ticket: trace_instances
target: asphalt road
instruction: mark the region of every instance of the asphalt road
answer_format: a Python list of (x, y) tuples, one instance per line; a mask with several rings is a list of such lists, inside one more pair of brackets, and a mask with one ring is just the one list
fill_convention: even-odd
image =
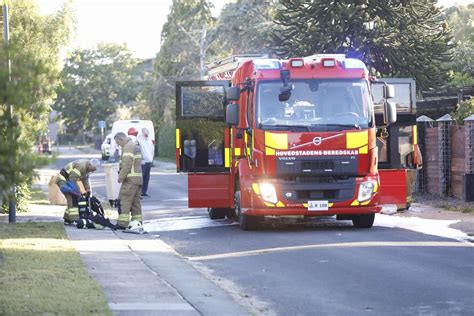
[[(271, 219), (258, 231), (243, 232), (230, 220), (209, 220), (205, 209), (187, 209), (186, 176), (152, 170), (149, 193), (153, 197), (142, 199), (145, 228), (153, 234), (159, 234), (161, 239), (208, 277), (230, 292), (253, 312), (260, 314), (295, 315), (474, 315), (474, 249), (470, 244), (404, 229), (375, 226), (371, 229), (355, 229), (349, 221), (336, 221), (333, 217), (304, 221), (289, 219)], [(91, 177), (94, 191), (102, 197), (106, 196), (103, 171), (99, 171)], [(79, 157), (74, 155), (58, 161), (55, 165), (59, 166)]]

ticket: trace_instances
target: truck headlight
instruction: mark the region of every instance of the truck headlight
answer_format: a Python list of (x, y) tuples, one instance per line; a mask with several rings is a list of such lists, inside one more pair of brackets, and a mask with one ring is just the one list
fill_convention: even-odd
[(278, 201), (275, 188), (273, 184), (269, 183), (259, 183), (259, 187), (260, 193), (264, 201), (276, 204)]
[(358, 201), (361, 202), (365, 201), (371, 198), (373, 194), (375, 186), (374, 182), (372, 181), (367, 181), (361, 183), (359, 188)]

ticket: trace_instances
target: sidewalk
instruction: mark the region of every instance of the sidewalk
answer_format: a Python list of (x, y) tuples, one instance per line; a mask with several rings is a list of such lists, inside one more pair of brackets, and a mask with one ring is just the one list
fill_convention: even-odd
[(102, 288), (109, 302), (109, 306), (115, 315), (181, 315), (248, 315), (249, 313), (231, 299), (229, 295), (203, 276), (164, 243), (152, 235), (140, 235), (126, 234), (120, 231), (102, 230), (80, 230), (73, 227), (66, 227), (67, 234), (79, 253), (88, 270)]
[[(66, 231), (69, 239), (79, 253), (88, 271), (101, 287), (108, 300), (110, 308), (114, 315), (178, 315), (250, 315), (247, 311), (233, 300), (227, 293), (210, 281), (154, 235), (148, 234), (141, 235), (127, 234), (121, 231), (85, 229), (78, 229), (72, 226), (65, 226)], [(31, 205), (31, 211), (26, 215), (17, 215), (17, 222), (35, 221), (62, 222), (64, 206), (42, 205)], [(0, 222), (8, 222), (8, 214), (0, 214)]]
[(416, 217), (424, 219), (440, 220), (447, 221), (458, 221), (455, 223), (450, 225), (449, 227), (460, 230), (469, 236), (474, 236), (474, 214), (470, 213), (464, 213), (455, 211), (451, 211), (441, 208), (436, 207), (429, 205), (418, 203), (412, 203), (411, 207), (407, 211), (399, 212), (396, 211), (396, 206), (384, 206), (381, 213), (393, 216), (404, 217)]

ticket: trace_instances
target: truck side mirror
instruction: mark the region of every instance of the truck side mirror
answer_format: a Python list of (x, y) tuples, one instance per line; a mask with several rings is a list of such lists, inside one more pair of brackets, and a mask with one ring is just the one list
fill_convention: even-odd
[(239, 123), (239, 108), (238, 104), (228, 104), (226, 108), (226, 121), (227, 125), (232, 126), (237, 126)]
[(390, 99), (395, 97), (395, 89), (393, 85), (384, 85), (384, 98), (386, 99)]
[(238, 101), (240, 97), (240, 88), (236, 87), (229, 87), (227, 90), (226, 96), (228, 101)]
[(386, 101), (384, 103), (384, 123), (388, 125), (388, 124), (395, 123), (397, 120), (396, 104), (392, 102)]

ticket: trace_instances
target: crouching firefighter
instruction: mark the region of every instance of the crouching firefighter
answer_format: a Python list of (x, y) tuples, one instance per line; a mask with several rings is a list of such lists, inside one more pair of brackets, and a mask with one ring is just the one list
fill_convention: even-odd
[[(141, 164), (141, 150), (138, 144), (134, 141), (127, 137), (125, 133), (119, 132), (114, 137), (117, 144), (122, 147), (122, 155), (120, 161), (118, 180), (121, 185), (119, 193), (119, 198), (120, 202), (118, 206), (119, 215), (116, 227), (119, 229), (125, 229), (133, 231), (131, 232), (143, 233), (142, 222), (143, 221), (141, 207), (141, 203), (140, 199), (142, 183)], [(131, 222), (130, 219), (130, 213), (131, 215)]]
[(97, 159), (80, 159), (69, 163), (63, 168), (60, 171), (56, 178), (56, 183), (65, 197), (67, 202), (67, 206), (63, 216), (65, 224), (71, 224), (79, 219), (78, 198), (90, 190), (89, 176), (91, 172), (95, 172), (100, 165), (100, 161)]

